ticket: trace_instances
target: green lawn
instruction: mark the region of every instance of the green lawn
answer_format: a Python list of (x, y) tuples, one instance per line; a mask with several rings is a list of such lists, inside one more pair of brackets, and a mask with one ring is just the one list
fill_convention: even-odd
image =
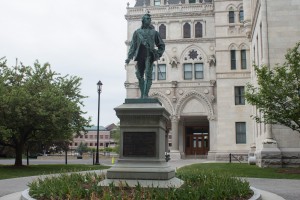
[[(231, 163), (204, 163), (200, 164), (195, 164), (182, 168), (177, 171), (184, 169), (186, 171), (202, 170), (205, 171), (212, 171), (220, 173), (230, 174), (237, 177), (244, 177), (263, 178), (286, 179), (300, 179), (300, 168), (260, 168), (254, 165)], [(72, 164), (64, 165), (52, 165), (35, 165), (19, 167), (15, 167), (7, 165), (0, 165), (0, 179), (4, 179), (21, 177), (57, 173), (77, 171), (95, 170), (102, 169), (106, 169), (110, 167), (95, 165), (82, 165), (78, 164), (76, 165)]]
[(11, 165), (0, 165), (0, 180), (2, 179), (6, 179), (13, 178), (30, 176), (41, 175), (57, 173), (68, 172), (80, 171), (95, 170), (105, 169), (109, 168), (109, 167), (98, 165), (93, 165), (73, 164), (64, 165), (62, 164), (55, 164), (51, 165), (34, 165), (18, 167), (15, 167)]
[(198, 169), (205, 171), (206, 170), (218, 172), (223, 173), (230, 174), (236, 177), (243, 177), (262, 178), (283, 179), (300, 179), (300, 168), (260, 168), (254, 165), (231, 163), (204, 163), (202, 164), (195, 164), (188, 166), (187, 166), (178, 170), (179, 171), (183, 169), (186, 171), (190, 170), (192, 171)]

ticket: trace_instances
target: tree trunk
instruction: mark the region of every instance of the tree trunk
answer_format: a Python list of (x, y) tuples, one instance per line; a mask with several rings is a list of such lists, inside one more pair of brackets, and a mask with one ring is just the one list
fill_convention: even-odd
[(29, 166), (29, 147), (27, 147), (26, 156), (27, 162), (27, 166)]
[(67, 152), (67, 150), (65, 150), (65, 164), (67, 165), (68, 164), (67, 159), (67, 155), (68, 157)]
[(15, 161), (15, 166), (22, 166), (22, 157), (23, 149), (23, 145), (19, 144), (17, 144), (15, 148), (15, 156), (16, 154)]

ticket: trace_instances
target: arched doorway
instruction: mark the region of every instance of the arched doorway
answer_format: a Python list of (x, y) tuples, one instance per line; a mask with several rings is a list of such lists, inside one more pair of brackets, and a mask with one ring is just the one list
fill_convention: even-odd
[(200, 156), (201, 158), (205, 157), (210, 149), (210, 125), (207, 116), (183, 116), (181, 117), (182, 123), (182, 127), (183, 135), (182, 133), (183, 141), (183, 149), (185, 156), (191, 156), (199, 158)]
[(179, 122), (178, 124), (179, 134), (182, 139), (180, 139), (180, 148), (182, 153), (186, 156), (191, 156), (195, 157), (200, 158), (206, 157), (211, 148), (211, 139), (212, 135), (211, 130), (210, 120), (213, 116), (212, 104), (204, 94), (194, 91), (187, 94), (179, 103), (181, 103), (177, 108), (179, 116)]
[(187, 156), (192, 155), (199, 156), (203, 155), (207, 155), (209, 150), (209, 126), (186, 126), (185, 129), (185, 153)]

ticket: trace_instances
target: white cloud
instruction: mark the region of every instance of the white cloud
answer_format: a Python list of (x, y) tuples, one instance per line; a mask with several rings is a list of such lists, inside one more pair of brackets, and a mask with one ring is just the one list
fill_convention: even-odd
[(0, 12), (0, 22), (1, 26), (0, 37), (0, 57), (6, 56), (9, 64), (14, 66), (16, 58), (26, 65), (32, 65), (37, 58), (42, 63), (49, 62), (54, 70), (64, 75), (67, 74), (82, 77), (82, 93), (88, 97), (85, 101), (85, 106), (84, 110), (88, 112), (87, 115), (92, 117), (92, 123), (97, 125), (97, 99), (98, 97), (96, 84), (100, 79), (103, 84), (103, 90), (101, 94), (101, 107), (100, 124), (104, 126), (118, 121), (113, 108), (123, 103), (125, 98), (125, 93), (124, 82), (126, 79), (126, 73), (124, 67), (124, 61), (126, 58), (126, 47), (124, 43), (126, 39), (127, 29), (127, 23), (124, 17), (126, 13), (127, 2), (130, 2), (130, 6), (134, 6), (135, 0), (124, 1), (120, 0), (114, 1), (84, 0), (0, 0), (1, 5)]

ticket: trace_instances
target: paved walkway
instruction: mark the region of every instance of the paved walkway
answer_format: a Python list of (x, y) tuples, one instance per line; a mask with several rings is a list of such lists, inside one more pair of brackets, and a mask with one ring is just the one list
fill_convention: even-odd
[[(300, 180), (273, 179), (249, 178), (247, 178), (251, 186), (259, 189), (262, 195), (262, 200), (284, 200), (282, 199), (291, 200), (295, 200), (300, 199)], [(37, 178), (42, 176), (34, 176), (32, 177), (28, 177), (0, 180), (0, 200), (19, 200), (20, 198), (21, 192), (28, 188), (27, 184)], [(175, 160), (168, 162), (175, 170), (181, 167), (192, 164), (197, 163), (204, 163), (209, 161), (202, 159), (190, 159), (186, 160), (181, 160), (175, 161)]]
[(261, 190), (268, 191), (272, 193), (276, 194), (282, 197), (287, 200), (299, 200), (300, 198), (300, 180), (282, 179), (272, 179), (252, 178), (247, 178), (248, 182), (249, 180), (250, 185)]

